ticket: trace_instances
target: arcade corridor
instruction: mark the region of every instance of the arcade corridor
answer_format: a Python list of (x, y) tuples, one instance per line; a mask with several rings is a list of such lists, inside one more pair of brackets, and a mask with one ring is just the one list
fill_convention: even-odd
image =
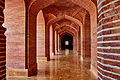
[(8, 80), (24, 80), (20, 78), (25, 78), (25, 80), (36, 80), (34, 79), (41, 80), (81, 80), (92, 80), (96, 79), (101, 80), (120, 80), (120, 0), (0, 0), (0, 80), (6, 80), (6, 76)]
[[(59, 53), (62, 55), (58, 55), (54, 56), (54, 58), (49, 62), (43, 61), (39, 61), (38, 64), (38, 72), (37, 76), (33, 77), (28, 77), (30, 78), (24, 77), (20, 77), (17, 79), (22, 80), (97, 80), (93, 74), (91, 73), (90, 68), (90, 60), (86, 58), (86, 60), (82, 62), (81, 60), (80, 62), (80, 56), (73, 54), (72, 51), (70, 53), (66, 53), (63, 51)], [(8, 80), (13, 80), (17, 78), (13, 77), (15, 78), (8, 77)], [(65, 54), (69, 54), (70, 55), (65, 55)]]

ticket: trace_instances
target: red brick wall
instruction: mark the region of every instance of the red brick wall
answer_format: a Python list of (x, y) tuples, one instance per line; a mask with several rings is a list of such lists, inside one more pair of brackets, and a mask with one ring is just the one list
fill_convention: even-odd
[(7, 41), (7, 68), (24, 68), (25, 64), (25, 9), (24, 0), (6, 0), (5, 5), (6, 6), (5, 9), (5, 26), (7, 29), (6, 33)]
[(98, 24), (97, 31), (98, 29), (97, 36), (98, 42), (97, 42), (98, 44), (98, 48), (97, 46), (98, 52), (96, 53), (98, 53), (97, 57), (98, 59), (97, 64), (98, 62), (98, 79), (101, 80), (101, 79), (104, 80), (120, 80), (120, 0), (98, 0)]
[(45, 57), (45, 23), (42, 11), (40, 11), (37, 16), (37, 57)]

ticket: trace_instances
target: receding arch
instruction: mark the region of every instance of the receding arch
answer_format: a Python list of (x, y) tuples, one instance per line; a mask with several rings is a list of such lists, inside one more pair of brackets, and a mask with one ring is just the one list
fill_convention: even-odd
[(82, 26), (82, 23), (78, 20), (72, 17), (67, 15), (62, 15), (64, 16), (60, 16), (54, 19), (52, 19), (49, 21), (48, 22), (46, 25), (46, 33), (45, 40), (46, 42), (44, 43), (48, 43), (44, 46), (46, 46), (46, 52), (45, 53), (48, 61), (50, 61), (50, 52), (49, 54), (50, 50), (50, 48), (49, 44), (50, 46), (49, 41), (50, 43), (49, 36), (49, 32), (50, 34), (49, 30), (51, 25), (63, 19), (66, 19), (71, 21), (81, 26)]
[[(65, 0), (48, 0), (50, 1), (46, 0), (42, 1), (44, 0), (32, 0), (29, 4), (29, 6), (26, 10), (26, 15), (27, 13), (26, 18), (26, 22), (27, 20), (26, 25), (26, 31), (27, 45), (26, 50), (27, 48), (27, 54), (28, 60), (27, 58), (28, 64), (29, 62), (27, 69), (28, 67), (28, 71), (30, 74), (32, 70), (33, 71), (36, 72), (37, 70), (36, 55), (36, 43), (35, 45), (36, 41), (36, 31), (35, 33), (36, 29), (36, 18), (39, 11), (50, 5), (60, 1), (64, 1)], [(71, 2), (79, 6), (84, 8), (84, 9), (88, 11), (91, 17), (90, 16), (91, 20), (91, 27), (93, 28), (97, 27), (97, 18), (96, 7), (94, 3), (90, 0), (66, 0), (66, 1)], [(46, 38), (47, 42), (46, 40), (46, 43), (49, 43), (49, 40)], [(49, 36), (49, 33), (45, 33), (47, 34), (46, 37), (49, 37), (48, 34)], [(48, 32), (48, 30), (45, 31)], [(33, 36), (35, 37), (30, 37)], [(48, 50), (49, 52), (49, 47)], [(48, 51), (47, 54), (49, 53)], [(30, 75), (32, 75), (31, 73)], [(68, 16), (67, 17), (68, 19)], [(81, 26), (82, 28), (82, 25)]]
[(73, 36), (76, 35), (72, 32), (68, 31), (64, 31), (59, 33), (57, 33), (61, 36), (65, 34), (69, 34)]
[(73, 29), (76, 33), (78, 30), (77, 29), (70, 25), (61, 25), (63, 26), (55, 27), (55, 30), (58, 30), (64, 27), (67, 27)]
[(72, 32), (68, 30), (64, 30), (63, 32), (62, 30), (58, 33), (61, 37), (64, 33), (72, 34), (70, 35), (75, 36), (75, 33)]
[(54, 23), (60, 21), (60, 20), (65, 19), (69, 20), (81, 26), (82, 26), (81, 20), (80, 22), (79, 20), (67, 15), (62, 15), (64, 16), (60, 16), (53, 19), (49, 20), (46, 26), (48, 27)]

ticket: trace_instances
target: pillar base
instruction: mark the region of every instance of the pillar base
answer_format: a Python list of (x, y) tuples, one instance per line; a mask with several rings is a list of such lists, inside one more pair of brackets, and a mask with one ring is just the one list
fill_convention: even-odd
[(34, 80), (33, 77), (28, 77), (28, 69), (7, 69), (7, 74), (6, 79), (9, 80)]
[(79, 56), (81, 57), (80, 60), (83, 61), (83, 59), (84, 61), (83, 56)]
[(33, 64), (33, 65), (29, 67), (28, 72), (28, 76), (33, 76), (37, 75), (37, 63)]
[(25, 77), (23, 78), (27, 79), (27, 77), (37, 75), (37, 64), (38, 63), (34, 64), (28, 69), (16, 69), (8, 68), (6, 69), (7, 73), (7, 80), (15, 80), (13, 79), (17, 80), (15, 79), (23, 80), (25, 79), (18, 79), (21, 77)]
[(47, 57), (37, 57), (37, 62), (42, 61), (47, 61)]
[(97, 78), (98, 75), (97, 70), (91, 63), (91, 71), (96, 78)]
[(58, 54), (58, 51), (56, 49), (55, 54)]
[(83, 57), (83, 55), (81, 55), (81, 61), (88, 60), (86, 61), (91, 61), (91, 57), (85, 56), (87, 57)]
[(7, 76), (28, 76), (28, 69), (6, 69), (7, 71)]

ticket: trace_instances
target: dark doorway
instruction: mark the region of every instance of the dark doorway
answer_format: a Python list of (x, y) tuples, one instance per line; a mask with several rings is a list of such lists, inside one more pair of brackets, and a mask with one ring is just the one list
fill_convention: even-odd
[(73, 36), (69, 34), (63, 34), (65, 35), (61, 36), (61, 49), (64, 50), (66, 49), (73, 50)]

